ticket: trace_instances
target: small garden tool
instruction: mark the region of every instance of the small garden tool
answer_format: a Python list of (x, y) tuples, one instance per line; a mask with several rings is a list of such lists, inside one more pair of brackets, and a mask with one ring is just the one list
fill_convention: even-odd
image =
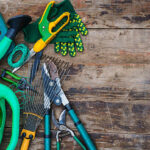
[[(53, 8), (52, 9), (53, 11), (51, 15), (49, 15), (49, 19), (53, 18), (53, 14), (65, 12), (69, 12), (70, 14), (70, 20), (68, 24), (62, 29), (50, 43), (51, 44), (55, 44), (55, 48), (54, 49), (56, 53), (60, 52), (62, 55), (63, 56), (67, 55), (69, 52), (69, 55), (73, 57), (76, 56), (76, 49), (78, 52), (82, 52), (84, 49), (81, 37), (80, 36), (80, 32), (81, 34), (81, 35), (86, 36), (88, 33), (88, 31), (86, 27), (82, 21), (80, 17), (75, 11), (70, 1), (71, 0), (65, 0), (57, 4), (54, 4)], [(37, 21), (29, 25), (23, 29), (25, 37), (25, 41), (32, 43), (36, 42), (37, 40), (41, 38), (40, 32), (39, 32), (37, 27), (40, 20), (40, 17)]]
[[(18, 75), (11, 72), (7, 70), (3, 69), (2, 74), (1, 73), (0, 78), (9, 83), (15, 86), (17, 89), (22, 90), (31, 89), (29, 90), (34, 90), (32, 87), (27, 81), (24, 77), (18, 76)], [(8, 78), (8, 76), (12, 78), (13, 79)]]
[[(34, 91), (29, 89), (26, 89), (25, 92), (25, 103), (24, 110), (25, 120), (24, 127), (21, 133), (21, 135), (23, 139), (22, 145), (21, 146), (21, 150), (27, 150), (29, 146), (30, 141), (35, 139), (36, 129), (37, 131), (37, 129), (44, 117), (46, 112), (44, 107), (46, 107), (44, 103), (44, 89), (43, 82), (41, 74), (41, 69), (38, 70), (36, 77), (33, 81), (32, 84), (33, 89), (34, 87)], [(48, 91), (48, 88), (47, 89)]]
[(57, 121), (54, 115), (54, 113), (52, 110), (52, 119), (53, 123), (57, 129), (56, 135), (57, 149), (58, 150), (60, 150), (60, 142), (59, 138), (60, 140), (60, 136), (61, 134), (65, 135), (68, 135), (68, 131), (70, 134), (77, 143), (81, 146), (83, 150), (86, 150), (86, 148), (82, 143), (77, 137), (72, 130), (67, 127), (66, 124), (66, 120), (65, 116), (66, 114), (66, 110), (64, 110), (61, 114), (59, 118), (59, 121)]
[[(52, 41), (61, 30), (68, 24), (70, 16), (70, 13), (66, 12), (63, 13), (63, 14), (56, 18), (55, 19), (53, 22), (51, 22), (48, 20), (48, 16), (51, 12), (51, 10), (55, 2), (56, 1), (51, 1), (46, 7), (46, 8), (42, 16), (38, 25), (38, 29), (39, 29), (41, 35), (41, 39), (40, 39), (35, 43), (34, 47), (30, 50), (28, 58), (25, 62), (26, 62), (38, 52), (42, 51), (47, 45), (48, 43)], [(61, 23), (62, 19), (63, 20), (63, 24), (57, 29), (57, 25)], [(14, 69), (13, 72), (17, 71), (20, 67), (18, 67)], [(65, 22), (64, 20), (65, 18)]]
[(9, 19), (7, 23), (10, 27), (8, 30), (6, 34), (0, 42), (0, 48), (1, 46), (0, 55), (0, 60), (1, 60), (8, 50), (12, 42), (19, 31), (21, 30), (32, 20), (30, 16), (24, 15), (18, 15), (20, 16), (16, 16)]
[[(16, 96), (12, 90), (6, 86), (2, 84), (0, 84), (0, 101), (6, 100), (10, 106), (12, 110), (12, 133), (11, 137), (10, 142), (6, 150), (14, 150), (17, 144), (19, 136), (19, 126), (20, 112), (20, 108), (18, 100)], [(4, 106), (4, 102), (2, 107), (2, 105), (1, 104), (2, 108), (1, 106), (2, 109), (0, 109), (0, 120), (1, 121), (5, 118), (5, 110)], [(2, 137), (2, 133), (0, 133), (0, 137), (1, 139)], [(1, 122), (0, 121), (0, 123), (2, 123), (2, 126), (4, 126), (4, 121), (3, 123)], [(3, 114), (4, 116), (2, 116), (2, 114), (3, 112), (4, 114)], [(0, 138), (0, 143), (1, 141), (1, 140)], [(1, 101), (0, 103), (2, 104)], [(4, 118), (1, 118), (2, 117), (4, 117)]]

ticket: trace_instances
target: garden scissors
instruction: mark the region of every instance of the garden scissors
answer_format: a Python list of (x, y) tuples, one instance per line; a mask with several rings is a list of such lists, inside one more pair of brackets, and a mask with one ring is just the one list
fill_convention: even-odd
[[(69, 114), (77, 129), (84, 141), (86, 145), (89, 150), (96, 150), (96, 148), (88, 133), (81, 122), (77, 116), (75, 112), (71, 106), (68, 99), (67, 98), (61, 86), (60, 77), (59, 79), (58, 71), (56, 71), (54, 72), (58, 75), (54, 75), (56, 76), (55, 81), (56, 82), (55, 89), (54, 88), (55, 92), (52, 94), (56, 96), (56, 94), (58, 98), (59, 96), (59, 105), (61, 104), (65, 107)], [(56, 105), (57, 103), (57, 99), (54, 99), (53, 101)], [(57, 67), (56, 68), (57, 70)], [(49, 85), (50, 87), (50, 84)]]
[[(18, 88), (18, 89), (23, 90), (27, 89), (34, 90), (32, 87), (27, 81), (24, 77), (21, 77), (7, 70), (3, 69), (2, 74), (0, 76), (1, 80), (2, 78), (3, 80), (8, 82), (12, 84)], [(9, 76), (14, 79), (13, 81), (12, 79), (5, 77), (7, 76)]]
[(52, 120), (57, 129), (56, 136), (57, 146), (57, 150), (60, 150), (60, 139), (59, 141), (60, 135), (62, 138), (61, 133), (63, 136), (68, 135), (68, 133), (72, 136), (75, 141), (81, 146), (83, 150), (86, 150), (86, 148), (77, 137), (72, 130), (67, 127), (66, 124), (66, 116), (65, 118), (66, 114), (66, 110), (64, 110), (61, 114), (59, 118), (59, 121), (57, 121), (54, 115), (54, 113), (52, 110)]
[[(42, 37), (42, 38), (37, 41), (32, 49), (30, 50), (28, 59), (23, 63), (25, 63), (31, 59), (36, 53), (41, 51), (46, 47), (48, 43), (52, 41), (55, 37), (62, 29), (63, 28), (69, 23), (70, 18), (70, 14), (69, 12), (65, 12), (56, 19), (55, 21), (51, 22), (48, 21), (48, 17), (49, 13), (55, 2), (56, 1), (51, 1), (46, 7), (46, 8), (42, 16), (38, 26), (39, 27), (39, 31)], [(66, 18), (67, 16), (67, 20), (64, 23), (57, 31), (53, 32), (53, 27), (54, 29), (57, 25), (58, 24), (62, 21), (62, 19)], [(11, 72), (13, 72), (17, 71), (21, 66), (20, 67), (14, 68), (15, 69)]]

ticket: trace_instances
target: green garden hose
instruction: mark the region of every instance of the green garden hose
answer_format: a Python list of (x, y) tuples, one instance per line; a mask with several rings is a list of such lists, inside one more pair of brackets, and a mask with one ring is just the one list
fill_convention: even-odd
[(1, 143), (3, 135), (4, 127), (5, 126), (6, 114), (5, 101), (4, 99), (0, 99), (0, 143)]
[(4, 98), (7, 101), (10, 106), (12, 110), (12, 133), (11, 137), (10, 142), (6, 150), (14, 150), (17, 144), (19, 136), (19, 126), (20, 112), (20, 108), (18, 100), (16, 96), (12, 90), (8, 87), (2, 84), (0, 84), (0, 100), (1, 102)]

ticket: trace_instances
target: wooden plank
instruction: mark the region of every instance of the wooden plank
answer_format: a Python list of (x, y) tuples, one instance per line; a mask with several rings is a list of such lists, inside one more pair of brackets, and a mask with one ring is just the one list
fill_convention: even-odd
[[(89, 132), (94, 134), (102, 132), (109, 133), (126, 133), (132, 134), (130, 133), (145, 134), (150, 134), (150, 119), (149, 115), (150, 111), (150, 105), (148, 102), (144, 104), (139, 104), (127, 102), (104, 102), (100, 100), (102, 99), (95, 99), (95, 101), (88, 101), (88, 97), (84, 97), (82, 96), (79, 98), (83, 99), (87, 99), (87, 101), (85, 102), (75, 101), (71, 100), (71, 102), (77, 114), (82, 121), (86, 128)], [(7, 117), (8, 121), (7, 119), (6, 127), (11, 127), (11, 116), (12, 114), (9, 110)], [(74, 130), (76, 130), (74, 125), (69, 116), (67, 116), (67, 125), (71, 127)], [(53, 107), (59, 118), (60, 111), (62, 110), (62, 109)], [(39, 129), (43, 129), (45, 125), (41, 124)], [(21, 128), (23, 127), (22, 124), (22, 118), (21, 121)]]
[[(93, 138), (96, 142), (96, 146), (101, 149), (122, 150), (149, 150), (150, 144), (150, 135), (146, 134), (147, 135), (129, 134), (124, 134), (106, 133), (99, 133), (94, 136), (92, 136)], [(44, 132), (43, 131), (39, 133), (36, 134), (38, 135), (36, 139), (35, 137), (35, 140), (31, 142), (31, 144), (29, 148), (29, 150), (40, 150), (44, 149), (44, 145), (43, 136)], [(81, 149), (71, 137), (67, 137), (69, 138), (64, 138), (61, 143), (61, 149), (75, 149), (79, 150)], [(54, 136), (52, 139), (52, 150), (55, 150), (56, 148), (56, 142)], [(6, 138), (4, 139), (8, 142), (6, 143), (2, 143), (3, 148), (2, 149), (2, 150), (6, 150), (5, 149), (9, 141), (10, 140)], [(17, 150), (18, 150), (20, 145), (19, 143), (16, 149)], [(19, 141), (21, 144), (21, 139)]]
[[(70, 62), (74, 62), (74, 65), (69, 76), (64, 84), (65, 91), (74, 108), (88, 131), (92, 136), (98, 147), (121, 150), (128, 149), (148, 149), (149, 144), (150, 126), (149, 116), (150, 108), (149, 98), (150, 93), (149, 90), (150, 86), (149, 77), (150, 72), (149, 55), (149, 30), (132, 30), (128, 29), (124, 30), (108, 29), (103, 30), (99, 29), (89, 29), (89, 36), (82, 38), (85, 46), (85, 52), (82, 54), (78, 54), (76, 58), (70, 58), (69, 56), (63, 57), (60, 55), (54, 53), (52, 44), (47, 47), (44, 53), (50, 56), (54, 56)], [(43, 149), (43, 143), (42, 134), (36, 136), (38, 137), (31, 149)], [(6, 125), (6, 131), (5, 136), (10, 138), (11, 116), (10, 108), (8, 106), (8, 118)], [(73, 129), (77, 134), (77, 132), (71, 120), (67, 117), (67, 125)], [(17, 73), (23, 75), (27, 74), (27, 70), (28, 64)], [(16, 40), (19, 43), (23, 41), (23, 37), (20, 33)], [(44, 125), (41, 123), (39, 132), (43, 132)], [(61, 110), (62, 109), (57, 109), (57, 117)], [(5, 146), (8, 142), (8, 139), (6, 139), (7, 143), (3, 142)], [(65, 142), (64, 147), (69, 147)], [(74, 148), (79, 149), (75, 146), (70, 148), (70, 149)], [(1, 65), (3, 65), (4, 61), (1, 61)], [(21, 123), (20, 130), (22, 127), (22, 118)], [(30, 49), (33, 45), (29, 45)], [(118, 143), (115, 146), (114, 143)]]
[[(72, 0), (73, 5), (78, 13), (80, 14), (83, 20), (89, 29), (90, 28), (149, 28), (150, 18), (150, 10), (149, 8), (150, 2), (146, 0), (104, 0), (82, 0), (84, 1), (78, 0)], [(49, 1), (47, 0), (41, 1), (43, 2), (36, 0), (26, 0), (28, 1), (23, 0), (23, 1), (18, 0), (12, 1), (8, 0), (6, 1), (2, 0), (0, 1), (1, 11), (5, 17), (7, 21), (7, 19), (15, 15), (22, 14), (27, 14), (32, 16), (34, 20), (41, 16), (43, 11), (44, 10), (46, 5)], [(57, 2), (61, 2), (59, 1), (57, 0)]]

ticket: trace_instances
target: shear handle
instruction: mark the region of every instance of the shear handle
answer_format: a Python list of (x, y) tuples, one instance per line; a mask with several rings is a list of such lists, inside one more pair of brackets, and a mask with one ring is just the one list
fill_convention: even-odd
[(21, 77), (17, 76), (17, 75), (12, 73), (9, 71), (4, 69), (0, 77), (4, 80), (15, 85), (16, 87), (18, 84), (18, 83), (6, 77), (8, 75), (16, 80), (20, 81), (21, 79)]

